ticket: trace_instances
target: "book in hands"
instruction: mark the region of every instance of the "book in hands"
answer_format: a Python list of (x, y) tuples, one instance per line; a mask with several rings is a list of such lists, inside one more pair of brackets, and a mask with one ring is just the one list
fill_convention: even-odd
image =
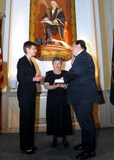
[(58, 23), (54, 23), (49, 20), (42, 20), (41, 23), (47, 23), (51, 25), (58, 25)]
[(62, 79), (55, 79), (54, 84), (64, 84), (64, 80)]

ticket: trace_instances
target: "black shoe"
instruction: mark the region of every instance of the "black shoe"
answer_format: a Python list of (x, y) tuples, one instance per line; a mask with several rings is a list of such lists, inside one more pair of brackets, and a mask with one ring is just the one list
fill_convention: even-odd
[(62, 141), (65, 147), (68, 147), (69, 145), (69, 144), (66, 139), (67, 138), (63, 138)]
[(95, 151), (94, 150), (90, 152), (86, 152), (84, 151), (82, 152), (75, 157), (78, 159), (82, 159), (80, 160), (85, 159), (92, 157), (96, 156), (95, 155)]
[(74, 149), (77, 150), (83, 150), (83, 145), (81, 144), (77, 146), (74, 146)]
[(35, 147), (31, 147), (32, 150), (37, 150), (38, 148), (34, 146)]
[(51, 145), (54, 149), (57, 145), (57, 138), (54, 138), (52, 142), (52, 145)]
[(35, 154), (34, 150), (30, 149), (31, 150), (25, 150), (25, 153), (28, 154)]

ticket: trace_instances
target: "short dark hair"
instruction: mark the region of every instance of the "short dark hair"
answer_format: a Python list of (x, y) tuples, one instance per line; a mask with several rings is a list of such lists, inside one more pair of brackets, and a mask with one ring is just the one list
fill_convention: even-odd
[(29, 48), (30, 49), (32, 45), (35, 46), (36, 46), (36, 44), (30, 41), (26, 41), (23, 46), (23, 51), (24, 49), (25, 55), (27, 53), (26, 48)]
[(60, 61), (61, 65), (62, 63), (62, 59), (59, 57), (57, 56), (53, 58), (52, 63), (53, 65), (54, 61)]
[(74, 41), (76, 45), (80, 44), (82, 49), (86, 50), (87, 48), (85, 42), (86, 41), (81, 40), (78, 40)]

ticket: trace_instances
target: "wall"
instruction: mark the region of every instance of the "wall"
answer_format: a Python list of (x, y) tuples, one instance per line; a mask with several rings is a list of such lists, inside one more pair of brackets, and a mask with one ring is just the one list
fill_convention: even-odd
[[(111, 6), (113, 6), (114, 4), (114, 0), (111, 0), (108, 2), (106, 0), (101, 0), (101, 1), (95, 0), (91, 1), (91, 0), (87, 0), (86, 2), (84, 0), (78, 1), (78, 0), (75, 0), (75, 3), (76, 3), (76, 24), (77, 24), (77, 37), (79, 39), (81, 38), (84, 39), (88, 45), (88, 52), (95, 56), (95, 59), (98, 54), (100, 64), (99, 65), (100, 66), (100, 81), (102, 87), (102, 89), (109, 89), (110, 88), (110, 62), (111, 62), (112, 41), (111, 41), (112, 39), (111, 31), (112, 28), (114, 28), (114, 23), (112, 19), (114, 19), (113, 16), (114, 15), (113, 11), (114, 12), (113, 9), (111, 10)], [(9, 9), (9, 10), (11, 1), (10, 0), (6, 0), (6, 1), (3, 0), (0, 0), (1, 4), (3, 4), (3, 6), (5, 6), (5, 2), (8, 2), (6, 3), (6, 11), (7, 11), (5, 22), (5, 28), (7, 26), (7, 33), (5, 29), (5, 40), (4, 41), (5, 42), (3, 48), (4, 48), (3, 60), (4, 60), (4, 64), (6, 64), (9, 61), (8, 68), (7, 68), (7, 65), (4, 67), (4, 72), (7, 73), (7, 77), (6, 77), (6, 75), (3, 76), (5, 77), (5, 82), (3, 87), (3, 91), (11, 91), (11, 88), (8, 85), (10, 86), (10, 82), (11, 80), (16, 80), (16, 65), (19, 58), (25, 54), (23, 53), (22, 46), (23, 45), (24, 41), (28, 40), (28, 37), (29, 37), (29, 4), (31, 0), (22, 2), (21, 0), (19, 1), (12, 1), (12, 5), (11, 6), (10, 28), (8, 28)], [(43, 70), (42, 70), (42, 66), (44, 66), (45, 65), (45, 67), (51, 69), (52, 67), (50, 62), (46, 62), (46, 65), (45, 62), (44, 62), (41, 64), (39, 61), (37, 61), (37, 64), (40, 63), (40, 66), (39, 67), (41, 68), (41, 73), (44, 75), (46, 70), (43, 67)], [(98, 3), (98, 13), (100, 13), (100, 17), (97, 16), (97, 14), (96, 14), (96, 7), (95, 7), (95, 13), (94, 12), (93, 2), (95, 3)], [(100, 32), (99, 32), (99, 35), (102, 35), (96, 38), (96, 34), (99, 31), (98, 22), (97, 19), (100, 18), (99, 21), (100, 22)], [(70, 62), (68, 62), (68, 64), (65, 64), (66, 68), (69, 69), (70, 66)], [(101, 46), (101, 50), (99, 50), (99, 38), (101, 38), (101, 43), (100, 46)], [(10, 39), (8, 39), (9, 33), (10, 33)], [(10, 29), (10, 32), (8, 32), (8, 29)], [(42, 87), (42, 90), (46, 90)], [(19, 34), (20, 33), (20, 29), (22, 34)], [(26, 5), (26, 7), (21, 7)], [(103, 60), (103, 65), (101, 64)], [(94, 17), (94, 14), (95, 14), (95, 17)], [(107, 63), (107, 65), (104, 64)], [(7, 82), (9, 80), (9, 83)], [(97, 23), (95, 24), (96, 21)], [(84, 5), (82, 6), (82, 4)], [(81, 12), (83, 10), (83, 12)], [(105, 19), (104, 17), (106, 17)], [(7, 70), (9, 71), (7, 72)], [(23, 5), (22, 4), (23, 3)], [(8, 77), (8, 79), (7, 78)]]
[(9, 31), (10, 15), (10, 6), (11, 0), (0, 0), (0, 5), (1, 3), (0, 8), (1, 6), (0, 12), (3, 11), (5, 13), (6, 17), (5, 19), (3, 16), (3, 21), (2, 28), (3, 32), (2, 33), (2, 49), (3, 53), (2, 51), (3, 61), (3, 70), (4, 82), (2, 86), (2, 90), (5, 90), (3, 89), (7, 87), (5, 86), (8, 86), (7, 80), (8, 81), (7, 75), (7, 71), (8, 57), (9, 40)]
[[(9, 27), (9, 34), (10, 32), (9, 38), (8, 59), (8, 85), (6, 90), (4, 89), (3, 105), (6, 106), (6, 111), (4, 106), (3, 114), (7, 115), (8, 119), (6, 120), (4, 124), (6, 126), (6, 131), (10, 131), (11, 130), (15, 131), (16, 128), (18, 128), (19, 110), (16, 95), (14, 97), (13, 92), (15, 91), (11, 90), (10, 84), (11, 85), (11, 80), (16, 80), (16, 73), (17, 71), (16, 66), (18, 59), (24, 55), (23, 50), (23, 43), (29, 39), (29, 22), (30, 4), (30, 0), (24, 0), (26, 1), (20, 0), (15, 0), (11, 3), (11, 13)], [(90, 0), (87, 1), (83, 0), (79, 1), (77, 0), (75, 1), (76, 5), (76, 15), (77, 35), (77, 39), (82, 39), (86, 41), (88, 52), (93, 56), (95, 64), (96, 66), (97, 56), (96, 47), (94, 19), (93, 4), (94, 3)], [(33, 59), (36, 63), (36, 67), (39, 68), (37, 75), (45, 75), (45, 72), (52, 69), (52, 62), (50, 61), (44, 61), (44, 62), (37, 60)], [(44, 105), (46, 101), (46, 94), (45, 94), (42, 99), (42, 95), (46, 90), (43, 85), (42, 83), (40, 86), (38, 84), (38, 91), (41, 91), (41, 97), (42, 103), (40, 103), (37, 107), (37, 109), (39, 105), (40, 110), (42, 110)], [(67, 62), (63, 64), (62, 68), (67, 70), (71, 67), (71, 63), (72, 62), (68, 61)], [(45, 112), (45, 110), (43, 114), (42, 112), (41, 113), (39, 118), (43, 118), (42, 117)], [(96, 120), (96, 115), (95, 117), (95, 121), (99, 124), (99, 120)], [(80, 12), (82, 8), (83, 12)], [(96, 75), (97, 77), (97, 73), (96, 71)], [(7, 102), (6, 98), (8, 98)], [(83, 2), (83, 7), (82, 5)], [(17, 110), (18, 107), (18, 112)]]
[[(30, 4), (30, 0), (29, 1), (25, 0), (24, 3), (22, 0), (18, 0), (16, 1), (12, 1), (11, 19), (10, 34), (10, 39), (9, 44), (10, 42), (9, 52), (9, 56), (8, 63), (9, 61), (8, 68), (8, 75), (9, 85), (11, 85), (11, 81), (14, 80), (16, 80), (16, 66), (18, 59), (24, 55), (22, 48), (24, 42), (29, 39), (29, 18)], [(77, 39), (83, 39), (85, 40), (87, 45), (88, 51), (93, 57), (96, 65), (98, 60), (96, 59), (98, 58), (96, 52), (95, 32), (94, 24), (93, 9), (93, 5), (91, 0), (86, 1), (86, 3), (84, 0), (78, 1), (79, 0), (75, 1), (76, 5), (76, 14), (77, 34)], [(36, 60), (37, 68), (39, 68), (39, 73), (37, 74), (45, 75), (45, 72), (48, 70), (52, 69), (52, 65), (50, 61), (46, 61), (42, 62), (38, 60)], [(69, 70), (69, 69), (71, 66), (70, 61), (69, 61), (64, 64), (63, 65), (63, 69)], [(41, 85), (41, 90), (44, 91), (45, 91), (45, 89), (43, 85)], [(80, 8), (82, 8), (83, 12), (82, 13)], [(96, 77), (97, 75), (97, 69), (96, 71)], [(81, 5), (83, 2), (83, 6)]]
[[(26, 1), (21, 0), (17, 0), (9, 1), (11, 0), (6, 0), (6, 7), (9, 9), (6, 11), (11, 11), (9, 18), (9, 24), (7, 15), (6, 22), (8, 23), (9, 27), (5, 27), (10, 30), (4, 40), (4, 49), (8, 49), (4, 53), (4, 62), (8, 63), (8, 65), (5, 69), (4, 74), (8, 73), (7, 77), (8, 83), (6, 80), (3, 86), (2, 108), (3, 122), (4, 128), (6, 125), (6, 131), (12, 130), (14, 131), (18, 127), (19, 119), (19, 111), (16, 94), (16, 90), (11, 90), (10, 84), (12, 80), (16, 80), (16, 73), (17, 71), (16, 66), (18, 59), (24, 55), (23, 50), (23, 43), (29, 39), (29, 22), (30, 0), (24, 0)], [(105, 0), (97, 1), (99, 0), (75, 0), (76, 11), (77, 39), (84, 39), (86, 42), (88, 48), (88, 52), (93, 56), (96, 67), (99, 61), (101, 80), (100, 78), (101, 85), (103, 90), (109, 88), (110, 71), (109, 57), (109, 53), (111, 56), (111, 52), (112, 51), (108, 50), (109, 45), (107, 46), (108, 42), (107, 37), (108, 30), (107, 32), (106, 22), (105, 15), (106, 13), (110, 13), (105, 11), (111, 7), (109, 6), (105, 6)], [(105, 127), (113, 125), (113, 121), (112, 113), (113, 109), (109, 101), (110, 92), (105, 90), (104, 93), (106, 103), (100, 106), (95, 107), (95, 121), (98, 122), (100, 117), (100, 121), (101, 127)], [(43, 62), (35, 59), (36, 64), (40, 71), (37, 74), (45, 75), (45, 71), (52, 69), (52, 65), (50, 61)], [(43, 108), (44, 112), (40, 114), (41, 118), (45, 115), (45, 108), (44, 110), (46, 100), (46, 95), (45, 93), (46, 91), (43, 85), (38, 86), (38, 92), (40, 89), (44, 96), (40, 98), (42, 102), (38, 107), (42, 110)], [(63, 69), (69, 70), (71, 65), (69, 61), (63, 64)], [(98, 74), (96, 70), (96, 78)], [(110, 33), (108, 37), (111, 37)], [(113, 2), (110, 0), (111, 4)], [(100, 17), (98, 16), (100, 12)], [(111, 25), (108, 20), (109, 25)], [(97, 116), (99, 112), (99, 117)], [(8, 126), (8, 130), (7, 129)]]
[[(83, 0), (79, 1), (77, 0), (75, 1), (76, 5), (76, 16), (77, 32), (77, 39), (84, 39), (86, 43), (87, 47), (88, 54), (89, 52), (93, 58), (95, 65), (96, 70), (95, 68), (96, 80), (98, 87), (100, 83), (99, 74), (99, 67), (98, 63), (99, 59), (98, 58), (97, 48), (96, 31), (95, 20), (94, 13), (95, 15), (94, 10), (93, 1), (89, 0), (85, 1)], [(105, 81), (103, 81), (102, 86), (104, 82)], [(104, 86), (103, 87), (104, 89)]]
[(110, 70), (109, 63), (109, 59), (108, 44), (107, 46), (108, 42), (108, 38), (106, 25), (105, 12), (104, 7), (102, 7), (106, 5), (105, 4), (104, 0), (99, 0), (101, 1), (98, 1), (99, 6), (100, 20), (100, 28), (101, 34), (102, 48), (102, 52), (103, 58), (102, 56), (103, 60), (103, 65), (104, 81), (104, 88), (105, 90), (109, 89), (110, 85)]

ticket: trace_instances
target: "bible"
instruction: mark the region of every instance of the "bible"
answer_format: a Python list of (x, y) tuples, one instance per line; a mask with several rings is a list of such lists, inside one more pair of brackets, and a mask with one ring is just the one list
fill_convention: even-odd
[(55, 79), (54, 84), (64, 84), (64, 80), (62, 79)]

